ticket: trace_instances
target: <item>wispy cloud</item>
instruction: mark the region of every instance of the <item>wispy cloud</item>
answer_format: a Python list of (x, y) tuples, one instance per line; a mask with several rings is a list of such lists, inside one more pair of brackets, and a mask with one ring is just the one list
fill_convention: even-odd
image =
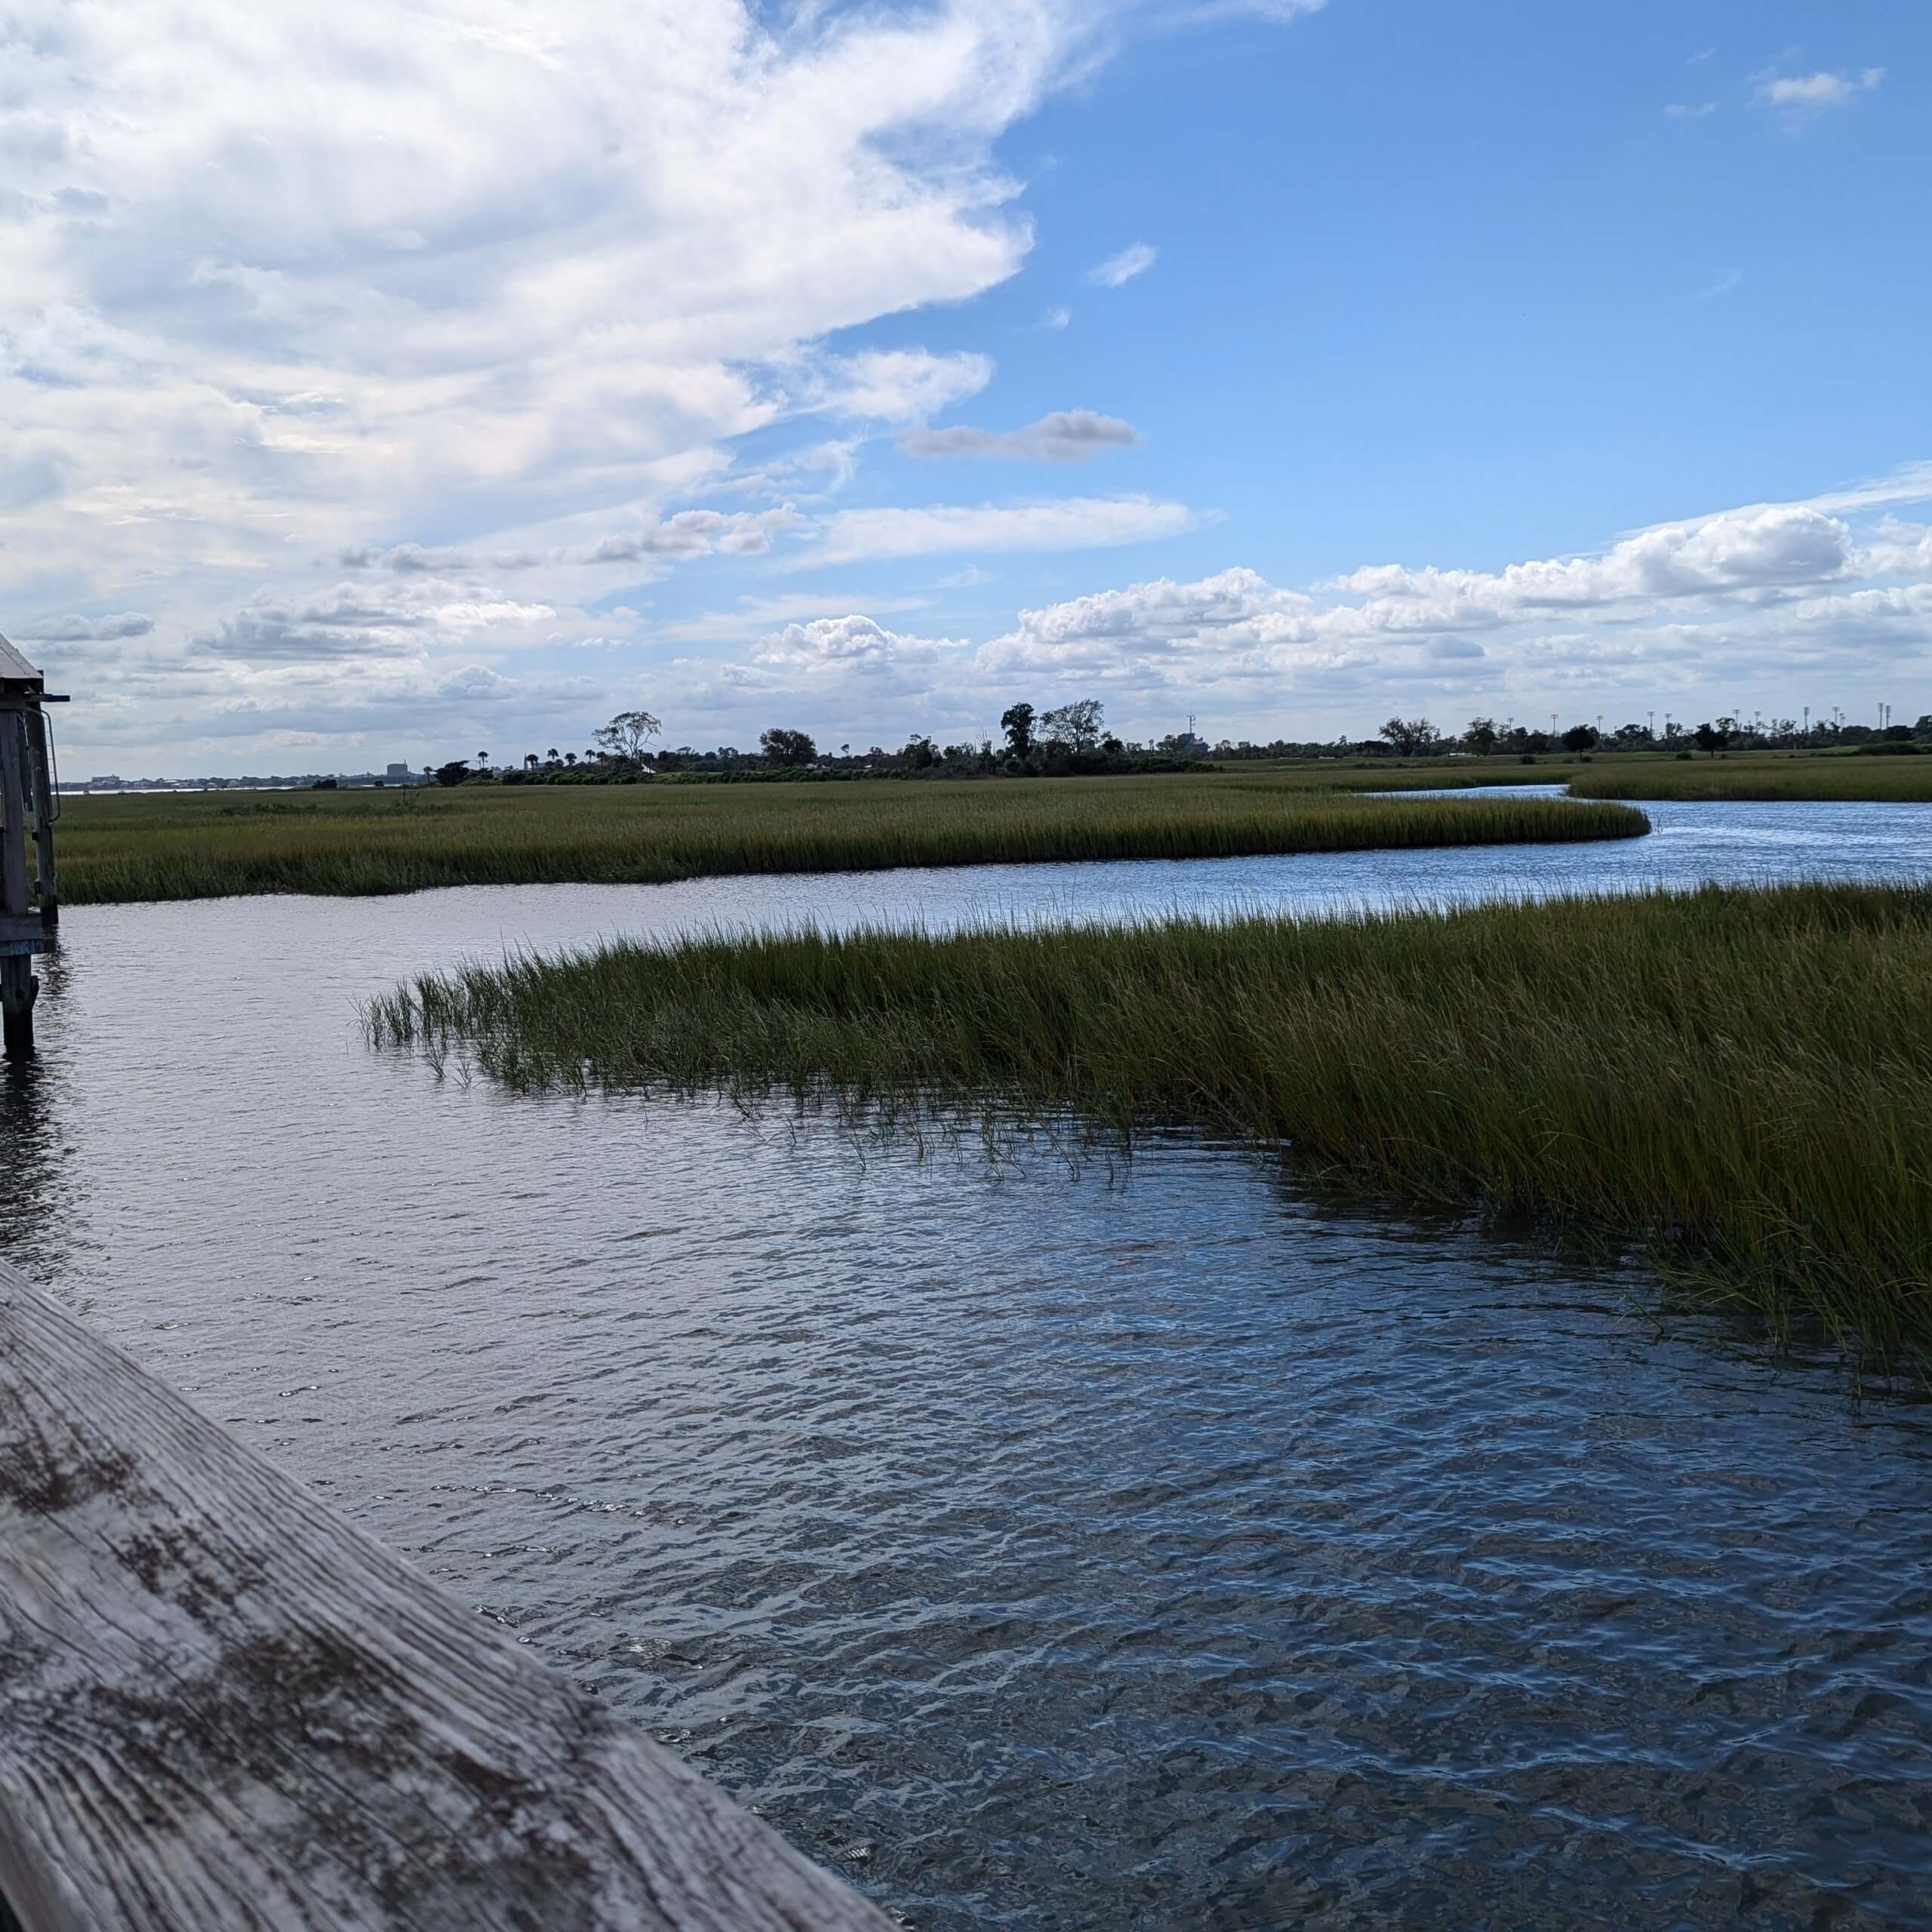
[(909, 453), (927, 457), (962, 456), (1057, 461), (1084, 460), (1106, 449), (1132, 446), (1141, 440), (1132, 426), (1122, 420), (1084, 409), (1054, 412), (1018, 429), (998, 432), (964, 426), (912, 430), (903, 438), (901, 447)]
[(1713, 100), (1700, 103), (1671, 103), (1663, 109), (1666, 117), (1681, 120), (1694, 120), (1709, 117), (1717, 111), (1718, 103)]
[(1724, 271), (1709, 285), (1695, 292), (1686, 300), (1693, 302), (1707, 301), (1729, 294), (1740, 286), (1743, 278), (1741, 270), (1734, 268)]
[(1856, 74), (1822, 71), (1804, 75), (1779, 75), (1767, 71), (1756, 77), (1755, 97), (1760, 103), (1782, 112), (1788, 123), (1801, 123), (1823, 112), (1848, 105), (1860, 95), (1875, 91), (1884, 81), (1885, 69), (1868, 66)]
[(1137, 242), (1094, 268), (1087, 278), (1095, 285), (1110, 289), (1118, 289), (1151, 267), (1158, 258), (1155, 248), (1144, 242)]
[(1185, 504), (1137, 497), (1119, 498), (1069, 498), (1017, 506), (885, 507), (842, 512), (829, 521), (823, 543), (787, 562), (792, 570), (856, 561), (961, 553), (1074, 549), (1109, 547), (1178, 534), (1203, 519)]

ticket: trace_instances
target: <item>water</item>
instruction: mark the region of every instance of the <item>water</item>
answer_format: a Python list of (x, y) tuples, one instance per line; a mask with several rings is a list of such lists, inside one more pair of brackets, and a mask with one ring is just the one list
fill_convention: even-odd
[(1932, 811), (1907, 806), (1658, 806), (1650, 840), (1589, 847), (701, 882), (674, 888), (485, 888), (378, 901), (263, 900), (72, 910), (39, 1010), (43, 1060), (5, 1088), (5, 1252), (235, 1431), (757, 1806), (801, 1844), (921, 1928), (1917, 1925), (1932, 1918), (1932, 1435), (1921, 1407), (1857, 1404), (1832, 1367), (1772, 1361), (1718, 1324), (1654, 1319), (1644, 1279), (1463, 1224), (1344, 1212), (1262, 1161), (1184, 1140), (1149, 1146), (1125, 1171), (1041, 1148), (997, 1168), (978, 1149), (857, 1145), (831, 1122), (640, 1100), (512, 1097), (366, 1051), (355, 1004), (401, 974), (475, 952), (700, 924), (1308, 904), (1814, 872), (1932, 872)]

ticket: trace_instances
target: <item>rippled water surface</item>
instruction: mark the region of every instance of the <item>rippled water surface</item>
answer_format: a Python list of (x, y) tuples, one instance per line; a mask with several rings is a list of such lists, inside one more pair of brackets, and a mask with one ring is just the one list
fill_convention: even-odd
[(1921, 1408), (1856, 1403), (1834, 1370), (1770, 1360), (1716, 1324), (1654, 1319), (1644, 1279), (1464, 1226), (1343, 1212), (1266, 1163), (1198, 1143), (1154, 1145), (1123, 1170), (1039, 1146), (1002, 1165), (970, 1147), (860, 1145), (829, 1122), (648, 1100), (512, 1097), (366, 1051), (355, 1005), (399, 975), (469, 954), (717, 922), (1015, 916), (1542, 890), (1820, 871), (1932, 871), (1932, 808), (1661, 805), (1650, 839), (1612, 846), (441, 893), (385, 901), (260, 900), (73, 910), (43, 980), (41, 1063), (6, 1086), (6, 1252), (235, 1430), (658, 1734), (916, 1927), (1854, 1927), (1932, 1924), (1932, 1442)]

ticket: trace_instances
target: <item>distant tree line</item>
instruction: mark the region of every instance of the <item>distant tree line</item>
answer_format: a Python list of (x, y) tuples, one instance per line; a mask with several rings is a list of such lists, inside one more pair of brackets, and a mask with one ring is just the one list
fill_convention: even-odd
[(1189, 731), (1134, 744), (1106, 730), (1102, 701), (1085, 697), (1041, 711), (1026, 701), (1011, 704), (999, 717), (999, 736), (946, 745), (916, 732), (901, 747), (821, 748), (808, 731), (778, 726), (762, 732), (757, 749), (649, 747), (663, 731), (660, 719), (644, 709), (623, 711), (595, 732), (586, 750), (529, 752), (510, 765), (496, 766), (488, 750), (425, 771), (438, 782), (563, 784), (743, 781), (778, 778), (1060, 777), (1201, 769), (1204, 760), (1531, 757), (1557, 752), (1589, 755), (1599, 749), (1715, 755), (1725, 750), (1844, 747), (1909, 753), (1932, 740), (1932, 713), (1912, 724), (1871, 727), (1831, 719), (1804, 726), (1791, 718), (1746, 721), (1729, 714), (1691, 726), (1668, 718), (1662, 731), (1634, 722), (1605, 731), (1586, 722), (1548, 732), (1487, 716), (1473, 717), (1460, 732), (1445, 732), (1426, 718), (1390, 717), (1373, 739), (1208, 742)]
[(1547, 732), (1485, 715), (1473, 718), (1460, 733), (1441, 730), (1429, 718), (1390, 717), (1372, 739), (1258, 743), (1225, 740), (1203, 749), (1216, 758), (1297, 758), (1528, 755), (1559, 752), (1589, 754), (1602, 749), (1715, 754), (1722, 750), (1895, 746), (1908, 750), (1932, 737), (1932, 714), (1926, 714), (1912, 725), (1894, 724), (1879, 728), (1828, 720), (1807, 726), (1792, 718), (1746, 720), (1727, 714), (1692, 726), (1669, 718), (1660, 731), (1644, 723), (1628, 723), (1607, 730), (1583, 721)]
[(821, 748), (809, 732), (777, 726), (762, 732), (755, 752), (727, 745), (705, 751), (688, 746), (650, 749), (649, 741), (661, 732), (661, 721), (645, 710), (621, 712), (596, 732), (586, 750), (527, 752), (518, 763), (497, 767), (487, 752), (434, 768), (430, 774), (444, 785), (483, 781), (509, 784), (603, 784), (648, 782), (905, 777), (1055, 777), (1198, 769), (1209, 746), (1186, 734), (1144, 744), (1129, 744), (1106, 729), (1102, 701), (1084, 697), (1043, 711), (1024, 701), (1009, 706), (1000, 718), (998, 737), (947, 744), (916, 732), (900, 747)]

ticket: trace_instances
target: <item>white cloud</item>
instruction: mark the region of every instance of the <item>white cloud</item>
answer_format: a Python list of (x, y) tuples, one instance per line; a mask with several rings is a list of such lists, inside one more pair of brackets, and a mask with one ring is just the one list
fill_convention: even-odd
[(635, 561), (656, 558), (679, 559), (715, 553), (741, 555), (761, 555), (770, 549), (773, 536), (804, 528), (807, 520), (789, 504), (773, 510), (752, 513), (727, 513), (709, 510), (681, 511), (667, 518), (645, 521), (635, 528), (617, 531), (571, 551), (560, 553), (559, 561), (591, 564)]
[(1822, 71), (1804, 75), (1780, 76), (1767, 72), (1758, 76), (1755, 97), (1761, 103), (1781, 111), (1789, 122), (1801, 122), (1826, 110), (1848, 105), (1860, 94), (1875, 90), (1884, 80), (1885, 70), (1881, 67), (1866, 67), (1855, 75)]
[(1054, 412), (1016, 430), (997, 432), (961, 426), (913, 430), (903, 438), (901, 447), (911, 454), (927, 456), (955, 455), (1050, 460), (1081, 460), (1108, 448), (1132, 446), (1142, 440), (1131, 425), (1120, 419), (1081, 409)]
[(1663, 111), (1667, 117), (1676, 119), (1699, 119), (1709, 117), (1717, 112), (1718, 103), (1713, 100), (1699, 103), (1672, 103), (1666, 105)]
[[(14, 0), (1, 37), (0, 405), (8, 424), (0, 603), (15, 611), (103, 612), (136, 592), (197, 706), (250, 689), (245, 666), (186, 647), (223, 636), (337, 665), (346, 626), (309, 618), (318, 555), (398, 577), (528, 573), (543, 602), (568, 609), (558, 552), (597, 547), (623, 506), (639, 520), (604, 551), (614, 563), (757, 553), (777, 526), (721, 526), (694, 547), (672, 515), (703, 488), (771, 488), (811, 466), (768, 442), (765, 473), (732, 478), (726, 445), (818, 411), (912, 426), (983, 387), (992, 365), (971, 351), (849, 350), (841, 332), (982, 294), (1017, 272), (1032, 238), (999, 142), (1056, 89), (1086, 76), (1128, 35), (1208, 17), (1193, 0), (887, 0), (863, 8), (768, 9), (749, 0), (565, 0), (534, 14), (523, 0), (338, 0), (320, 10), (182, 0), (162, 10)], [(850, 445), (838, 456), (810, 473), (832, 488), (851, 472)], [(366, 627), (372, 651), (391, 649), (395, 626)]]
[(1090, 271), (1088, 279), (1097, 285), (1110, 289), (1118, 289), (1153, 266), (1158, 257), (1155, 248), (1143, 242), (1132, 245)]
[(1600, 555), (1512, 564), (1499, 574), (1383, 565), (1355, 571), (1324, 587), (1364, 595), (1363, 609), (1385, 628), (1454, 628), (1507, 621), (1525, 614), (1558, 610), (1607, 610), (1721, 592), (1763, 592), (1842, 577), (1854, 561), (1851, 534), (1844, 522), (1804, 504), (1758, 506), (1691, 521), (1657, 526), (1626, 538)]
[(17, 641), (56, 643), (72, 643), (120, 640), (145, 635), (154, 629), (153, 620), (145, 614), (131, 611), (97, 617), (72, 614), (32, 620), (14, 633)]
[(1043, 313), (1037, 326), (1041, 328), (1052, 331), (1063, 331), (1069, 325), (1072, 318), (1070, 311), (1066, 306), (1057, 305), (1048, 307)]
[[(1451, 702), (1475, 689), (1540, 703), (1586, 685), (1607, 697), (1620, 691), (1684, 689), (1714, 676), (1764, 680), (1828, 669), (1837, 678), (1909, 658), (1932, 668), (1932, 527), (1886, 520), (1863, 546), (1845, 522), (1807, 503), (1750, 506), (1638, 532), (1595, 555), (1521, 561), (1494, 572), (1388, 565), (1366, 567), (1300, 592), (1238, 567), (1189, 583), (1159, 578), (1021, 611), (1013, 627), (980, 648), (974, 663), (985, 678), (1075, 677), (1128, 697), (1187, 691), (1246, 712), (1271, 703), (1321, 702), (1362, 712), (1381, 703)], [(1924, 580), (1887, 586), (1870, 580), (1887, 576)]]
[(478, 632), (502, 627), (526, 627), (556, 616), (551, 605), (512, 602), (478, 588), (434, 578), (411, 578), (394, 583), (345, 582), (304, 601), (291, 602), (269, 592), (260, 592), (192, 643), (195, 654), (250, 665), (278, 662), (309, 665), (333, 660), (361, 661), (381, 657), (423, 658), (437, 644), (460, 644)]
[(939, 653), (961, 649), (957, 640), (936, 640), (886, 629), (869, 616), (854, 614), (792, 623), (760, 639), (753, 656), (759, 664), (801, 671), (809, 675), (851, 672), (874, 673), (930, 663)]
[(705, 611), (688, 617), (669, 620), (655, 627), (656, 636), (681, 641), (738, 641), (775, 624), (785, 625), (820, 618), (863, 605), (871, 611), (891, 613), (924, 608), (929, 600), (918, 596), (869, 596), (838, 592), (823, 592), (814, 590), (771, 596), (749, 596), (741, 599), (737, 609)]
[(1184, 505), (1137, 497), (1119, 498), (1071, 498), (1019, 506), (881, 508), (841, 512), (829, 521), (823, 543), (788, 563), (794, 569), (855, 561), (963, 552), (1070, 549), (1111, 546), (1176, 534), (1195, 525), (1200, 516)]
[(1860, 552), (1860, 568), (1875, 576), (1932, 579), (1932, 525), (1916, 524), (1887, 517), (1881, 521), (1872, 541)]
[(891, 423), (919, 422), (982, 390), (992, 379), (994, 364), (984, 355), (963, 352), (939, 355), (922, 349), (866, 352), (840, 359), (815, 372), (804, 389), (814, 407), (830, 413)]
[(1224, 655), (1312, 643), (1316, 635), (1314, 601), (1305, 594), (1274, 587), (1252, 570), (1237, 567), (1189, 583), (1161, 578), (1020, 612), (1014, 629), (983, 648), (980, 661), (988, 670), (1017, 668), (1103, 674), (1209, 650)]

